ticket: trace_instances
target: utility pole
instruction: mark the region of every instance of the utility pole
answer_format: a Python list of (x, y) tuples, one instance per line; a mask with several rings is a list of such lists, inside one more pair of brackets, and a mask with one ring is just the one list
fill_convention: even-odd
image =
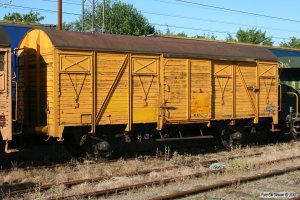
[(82, 0), (82, 30), (80, 31), (84, 32), (84, 15), (85, 11), (84, 10), (84, 6), (85, 0)]
[(93, 0), (92, 5), (92, 30), (90, 31), (94, 32), (94, 28), (95, 14), (95, 0)]
[(102, 18), (103, 16), (102, 23), (102, 33), (105, 33), (105, 0), (103, 0), (103, 5)]
[(62, 0), (58, 0), (58, 30), (61, 31), (62, 29)]

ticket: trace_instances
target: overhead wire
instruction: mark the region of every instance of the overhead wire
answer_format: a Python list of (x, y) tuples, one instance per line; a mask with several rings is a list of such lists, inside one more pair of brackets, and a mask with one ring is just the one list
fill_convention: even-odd
[(175, 25), (163, 24), (155, 23), (151, 23), (152, 25), (164, 27), (169, 27), (183, 29), (193, 30), (200, 31), (212, 32), (216, 33), (229, 34), (235, 34), (234, 32), (224, 31), (215, 30), (207, 29), (199, 28), (191, 27), (181, 26)]
[[(155, 15), (180, 18), (194, 20), (199, 20), (217, 23), (229, 24), (243, 26), (248, 26), (250, 25), (234, 23), (230, 22), (214, 20), (200, 18), (184, 16), (180, 15), (168, 14), (154, 12), (148, 11), (140, 11), (143, 13)], [(225, 31), (215, 30), (199, 28), (189, 27), (174, 25), (168, 25), (164, 24), (152, 23), (153, 25), (160, 26), (160, 27), (167, 26), (175, 28), (180, 28), (184, 29), (193, 30), (205, 31), (213, 33), (231, 34), (235, 34), (236, 33)], [(57, 13), (57, 11), (53, 10), (38, 8), (23, 6), (16, 5), (12, 4), (11, 3), (7, 4), (0, 3), (0, 7), (3, 6), (19, 9), (34, 10), (45, 12)], [(277, 30), (282, 31), (299, 33), (299, 32), (291, 30), (281, 29), (271, 27), (257, 26), (255, 27), (258, 27), (268, 29)], [(82, 15), (78, 13), (64, 12), (62, 13), (69, 15), (81, 16)], [(281, 39), (289, 39), (287, 38), (272, 36), (272, 38)], [(173, 0), (176, 1), (184, 2), (188, 2), (190, 1), (180, 0)], [(42, 0), (45, 1), (53, 2), (56, 0)], [(160, 0), (158, 1), (162, 1), (164, 0)], [(74, 2), (76, 1), (71, 1)]]
[[(231, 34), (236, 34), (235, 32), (223, 31), (207, 29), (191, 27), (181, 26), (165, 24), (154, 23), (150, 23), (153, 25), (163, 27), (169, 27), (181, 29), (192, 30), (207, 32), (212, 33)], [(285, 40), (290, 38), (279, 37), (273, 36), (272, 36), (271, 36), (272, 38), (279, 39), (283, 39)]]
[(254, 16), (267, 18), (279, 20), (292, 22), (299, 23), (300, 23), (300, 20), (286, 18), (274, 16), (268, 15), (257, 13), (245, 11), (233, 9), (223, 7), (215, 6), (207, 4), (200, 3), (186, 0), (173, 0), (175, 1), (188, 4), (204, 7), (216, 9), (220, 10), (233, 12), (238, 13), (250, 15)]
[[(16, 5), (12, 4), (8, 4), (10, 5), (6, 4), (4, 5), (0, 3), (0, 7), (3, 6), (13, 8), (19, 9), (34, 10), (45, 12), (57, 13), (58, 12), (57, 10), (53, 10), (38, 8), (23, 6)], [(81, 14), (68, 12), (63, 12), (63, 14), (71, 15), (80, 16), (81, 16)]]
[[(63, 4), (76, 5), (80, 5), (80, 6), (83, 4), (74, 2), (66, 1), (62, 1)], [(57, 0), (41, 0), (43, 1), (57, 3)]]
[(227, 24), (232, 25), (241, 26), (245, 26), (249, 27), (251, 26), (257, 28), (262, 28), (271, 30), (275, 30), (279, 31), (288, 32), (300, 33), (300, 31), (291, 30), (285, 29), (276, 28), (272, 27), (260, 26), (251, 25), (247, 24), (235, 23), (225, 21), (221, 21), (208, 19), (194, 17), (184, 16), (183, 15), (167, 14), (161, 13), (149, 11), (140, 11), (143, 13), (153, 15), (163, 16), (177, 18), (181, 19), (198, 20), (205, 21), (213, 23)]

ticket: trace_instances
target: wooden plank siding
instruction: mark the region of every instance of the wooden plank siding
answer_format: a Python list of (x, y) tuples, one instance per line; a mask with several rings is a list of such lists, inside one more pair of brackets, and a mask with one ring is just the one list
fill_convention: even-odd
[(191, 111), (190, 118), (193, 119), (211, 119), (211, 102), (212, 86), (211, 81), (212, 83), (212, 62), (209, 60), (192, 60), (190, 61), (191, 65), (190, 76), (191, 77), (190, 84), (191, 97), (190, 102), (191, 100), (190, 106)]
[[(159, 128), (168, 123), (207, 123), (213, 120), (257, 119), (261, 117), (273, 117), (274, 122), (277, 122), (278, 100), (278, 81), (277, 62), (243, 62), (219, 60), (164, 57), (164, 55), (138, 54), (127, 52), (116, 53), (111, 52), (57, 49), (50, 44), (42, 44), (39, 48), (41, 59), (38, 64), (36, 53), (37, 45), (24, 39), (23, 45), (35, 51), (25, 51), (20, 55), (19, 78), (20, 82), (19, 91), (19, 106), (22, 110), (24, 122), (32, 126), (47, 126), (47, 135), (61, 138), (63, 128), (67, 126), (87, 126), (123, 124), (128, 126), (126, 130), (131, 131), (131, 125), (142, 123), (157, 123)], [(43, 35), (34, 34), (34, 37), (46, 40)], [(40, 64), (40, 69), (36, 68)]]
[[(124, 53), (108, 53), (96, 52), (96, 66), (92, 66), (92, 52), (77, 53), (60, 51), (60, 58), (67, 59), (67, 62), (60, 61), (59, 95), (59, 124), (65, 126), (72, 126), (93, 125), (92, 113), (93, 95), (92, 80), (96, 79), (96, 104), (96, 113), (100, 110), (109, 92), (113, 93), (109, 100), (100, 119), (95, 125), (122, 124), (128, 124), (129, 106), (129, 70), (132, 69), (132, 123), (157, 123), (159, 108), (160, 97), (158, 84), (159, 67), (163, 67), (163, 85), (165, 113), (166, 120), (170, 122), (175, 121), (182, 124), (190, 120), (195, 120), (199, 122), (207, 122), (208, 120), (229, 119), (254, 118), (256, 113), (251, 104), (256, 105), (256, 68), (256, 63), (217, 61), (193, 59), (166, 58), (161, 63), (159, 57), (154, 57), (150, 55), (131, 57), (133, 66), (129, 67), (129, 61), (127, 64), (117, 83), (116, 88), (112, 91), (112, 86), (128, 55)], [(44, 80), (40, 83), (41, 90), (45, 92), (41, 98), (47, 100), (50, 113), (53, 109), (53, 87), (51, 83), (53, 72), (53, 64), (49, 62), (46, 69), (42, 68), (41, 73), (47, 73), (49, 84)], [(267, 102), (260, 101), (259, 116), (271, 117), (270, 113), (266, 114)], [(273, 81), (269, 96), (269, 101), (275, 101), (278, 92), (273, 90), (277, 82)], [(260, 81), (261, 91), (259, 97), (262, 101), (267, 95), (262, 77)], [(150, 70), (144, 69), (135, 73), (137, 69), (143, 68), (147, 63), (153, 65)], [(68, 67), (69, 72), (62, 70), (64, 66), (69, 66), (74, 63), (75, 71)], [(33, 88), (36, 83), (34, 79), (29, 84), (33, 94), (37, 90)], [(54, 116), (49, 114), (47, 123), (52, 125)], [(78, 62), (88, 56), (88, 60), (85, 64)], [(92, 78), (92, 69), (95, 71), (96, 78)], [(237, 66), (240, 70), (240, 74), (236, 72)], [(239, 91), (233, 96), (233, 90)], [(32, 99), (31, 103), (35, 104), (36, 100)], [(251, 98), (251, 101), (247, 95), (247, 90)], [(77, 66), (84, 65), (86, 69)], [(273, 76), (277, 76), (272, 70)], [(235, 82), (232, 81), (235, 75)]]
[(128, 110), (128, 64), (124, 64), (125, 61), (128, 55), (124, 53), (125, 54), (116, 54), (102, 53), (98, 52), (97, 55), (96, 80), (96, 113), (98, 112), (103, 104), (105, 99), (109, 93), (112, 86), (123, 64), (125, 69), (123, 73), (120, 76), (120, 80), (118, 81), (116, 89), (112, 91), (112, 95), (110, 99), (98, 124), (127, 124)]
[(93, 90), (92, 89), (92, 52), (82, 52), (60, 51), (59, 54), (59, 60), (60, 64), (59, 71), (59, 101), (59, 124), (62, 125), (74, 126), (87, 125), (92, 125), (92, 104), (93, 102), (91, 98)]
[(276, 124), (277, 123), (278, 113), (278, 69), (276, 64), (274, 63), (262, 62), (258, 62), (259, 74), (259, 84), (260, 88), (259, 97), (259, 113), (260, 117), (273, 117), (273, 118)]
[(213, 87), (212, 98), (212, 115), (213, 119), (228, 119), (232, 118), (233, 98), (233, 85), (232, 81), (233, 77), (233, 66), (231, 62), (221, 61), (215, 61), (213, 64), (213, 78), (212, 83)]
[(188, 74), (187, 73), (188, 63), (188, 59), (166, 58), (163, 66), (164, 70), (164, 75), (165, 95), (164, 103), (166, 107), (171, 108), (166, 110), (166, 116), (167, 120), (178, 120), (182, 119), (186, 120), (188, 114), (187, 105), (188, 107), (187, 100), (188, 96), (187, 91), (187, 84), (188, 86), (187, 78)]
[(11, 81), (12, 77), (11, 68), (11, 49), (9, 48), (0, 46), (0, 118), (1, 116), (0, 125), (0, 133), (2, 136), (3, 141), (5, 141), (12, 140), (12, 100)]
[[(236, 100), (236, 117), (239, 118), (244, 118), (255, 117), (255, 109), (253, 109), (251, 101), (252, 101), (255, 106), (256, 101), (255, 97), (256, 79), (256, 68), (255, 63), (246, 63), (240, 62), (236, 64), (238, 66), (241, 72), (241, 76), (239, 73), (236, 73), (236, 90), (237, 92), (235, 96)], [(247, 94), (247, 90), (250, 95), (251, 99), (250, 100)], [(246, 84), (246, 88), (243, 84), (243, 78)]]

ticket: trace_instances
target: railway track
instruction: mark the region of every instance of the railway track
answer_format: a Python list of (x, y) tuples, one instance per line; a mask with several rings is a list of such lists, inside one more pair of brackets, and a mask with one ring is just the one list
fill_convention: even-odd
[[(212, 171), (206, 170), (208, 171), (197, 172), (192, 174), (176, 177), (167, 178), (160, 180), (151, 181), (129, 185), (121, 187), (112, 188), (107, 190), (102, 190), (86, 193), (79, 194), (56, 198), (54, 199), (64, 199), (81, 198), (85, 198), (93, 196), (95, 197), (103, 195), (107, 195), (106, 196), (133, 189), (144, 188), (142, 187), (157, 185), (166, 184), (174, 182), (178, 180), (184, 180), (182, 179), (201, 177), (208, 176), (214, 174), (223, 173), (227, 170), (216, 170)], [(78, 184), (90, 182), (100, 182), (108, 179), (113, 177), (99, 177), (91, 179), (80, 180), (76, 180), (68, 182), (60, 183), (49, 185), (40, 186), (40, 191), (46, 190), (56, 185), (62, 184), (66, 187), (70, 187)], [(169, 168), (159, 168), (150, 170), (146, 170), (138, 172), (134, 172), (129, 174), (119, 174), (119, 176), (126, 176), (145, 175), (155, 171), (165, 171), (170, 170), (176, 168), (183, 167), (181, 166), (172, 166)], [(299, 159), (300, 155), (298, 156), (294, 156), (273, 160), (265, 162), (258, 163), (252, 167), (257, 168), (274, 163), (282, 162), (295, 159)], [(29, 192), (33, 192), (35, 190), (33, 186), (32, 188), (25, 189), (8, 192), (10, 196), (19, 196)], [(227, 158), (223, 158), (226, 159), (235, 159), (243, 157), (249, 157), (259, 155), (259, 153), (249, 155), (234, 156)], [(214, 159), (214, 160), (207, 161), (200, 163), (207, 167), (208, 167), (209, 163), (213, 163), (217, 160)], [(223, 159), (219, 159), (218, 161), (220, 161)]]
[[(152, 181), (140, 183), (119, 187), (102, 190), (73, 195), (65, 196), (63, 197), (53, 198), (53, 200), (56, 199), (62, 200), (67, 199), (79, 198), (79, 199), (83, 198), (103, 196), (107, 197), (111, 195), (117, 194), (124, 191), (128, 191), (133, 189), (137, 189), (145, 187), (152, 186), (164, 185), (175, 182), (179, 180), (183, 180), (191, 178), (197, 178), (211, 175), (216, 174), (222, 174), (226, 172), (226, 170), (218, 170), (199, 172), (182, 176), (179, 176)], [(261, 178), (278, 175), (293, 171), (300, 170), (300, 165), (293, 167), (289, 167), (283, 170), (279, 169), (269, 173), (262, 174)], [(269, 165), (269, 164), (283, 162), (300, 158), (300, 155), (296, 156), (293, 156), (285, 158), (277, 159), (265, 162), (258, 163), (253, 167), (257, 168)], [(227, 185), (231, 185), (237, 182), (238, 179), (234, 179), (225, 183), (220, 183), (213, 185), (216, 187), (219, 185), (224, 185), (223, 188)], [(249, 181), (258, 179), (259, 175), (254, 176), (249, 176)], [(245, 182), (248, 180), (247, 177), (238, 177)], [(158, 197), (158, 199), (163, 198), (165, 197)]]
[[(298, 166), (288, 167), (281, 169), (274, 170), (270, 172), (261, 173), (249, 176), (243, 177), (245, 176), (238, 177), (230, 180), (217, 182), (209, 185), (195, 187), (184, 191), (181, 191), (162, 196), (158, 196), (153, 198), (150, 199), (152, 200), (164, 200), (175, 199), (183, 197), (185, 197), (203, 192), (209, 191), (225, 187), (227, 187), (231, 186), (235, 184), (239, 184), (246, 183), (251, 181), (255, 181), (261, 179), (267, 178), (284, 174), (295, 171), (300, 170), (300, 165), (296, 165)], [(300, 198), (296, 197), (292, 199), (300, 199)]]
[[(169, 170), (176, 169), (183, 167), (192, 167), (192, 164), (187, 164), (183, 165), (175, 165), (167, 167), (161, 168), (149, 169), (147, 170), (135, 171), (128, 173), (122, 173), (109, 176), (102, 176), (86, 179), (82, 179), (69, 181), (58, 183), (54, 183), (42, 185), (39, 186), (39, 190), (42, 191), (46, 190), (58, 185), (64, 185), (65, 187), (69, 187), (80, 184), (85, 183), (91, 183), (103, 181), (117, 176), (126, 176), (130, 177), (134, 176), (143, 175), (149, 174), (153, 172), (160, 172)], [(210, 164), (223, 161), (230, 160), (247, 157), (251, 157), (258, 156), (263, 154), (263, 152), (259, 152), (255, 153), (247, 154), (243, 155), (225, 156), (222, 158), (216, 159), (212, 159), (204, 161), (199, 162), (199, 164), (205, 167), (209, 167)], [(8, 189), (3, 188), (2, 190), (5, 196), (6, 195), (8, 194), (13, 196), (15, 195), (27, 193), (32, 192), (36, 190), (36, 184), (32, 185), (28, 185), (28, 187), (19, 187), (21, 188), (16, 187), (6, 188)]]
[[(106, 163), (113, 163), (118, 161), (121, 159), (114, 159), (112, 160), (100, 160), (98, 161), (92, 160), (85, 163), (83, 161), (82, 163), (78, 162), (71, 162), (62, 164), (48, 165), (38, 166), (20, 167), (17, 169), (21, 169), (27, 171), (32, 170), (51, 169), (63, 167), (71, 167), (80, 165), (84, 165), (82, 166), (89, 164), (89, 165), (93, 165), (105, 162)], [(135, 157), (123, 159), (126, 161), (134, 160), (138, 159), (138, 160), (157, 159), (165, 159), (165, 156), (141, 156), (139, 157)], [(2, 169), (1, 171), (0, 169), (0, 173), (8, 173), (15, 169)]]
[[(32, 170), (51, 169), (62, 167), (71, 167), (80, 165), (93, 164), (97, 164), (105, 162), (107, 163), (111, 163), (121, 160), (119, 159), (113, 159), (111, 160), (102, 160), (94, 161), (96, 160), (91, 160), (85, 163), (83, 162), (78, 161), (65, 163), (61, 164), (48, 165), (36, 166), (18, 167), (17, 168), (17, 169), (21, 169), (27, 171)], [(168, 160), (169, 158), (169, 156), (163, 155), (157, 155), (155, 156), (143, 156), (126, 158), (123, 160), (127, 161), (134, 160), (138, 159), (138, 160), (157, 159)], [(14, 167), (11, 169), (0, 169), (0, 174), (3, 173), (8, 173), (14, 170), (15, 169)], [(253, 147), (258, 148), (262, 148), (267, 147), (272, 145), (268, 144), (266, 145), (256, 145)], [(243, 146), (242, 150), (244, 148)]]

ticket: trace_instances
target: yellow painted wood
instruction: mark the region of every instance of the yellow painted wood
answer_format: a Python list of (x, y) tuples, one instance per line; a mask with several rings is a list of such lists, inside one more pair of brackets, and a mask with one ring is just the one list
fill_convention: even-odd
[[(20, 43), (20, 47), (25, 49), (18, 51), (19, 57), (19, 72), (18, 84), (19, 88), (18, 95), (20, 97), (18, 103), (18, 108), (20, 115), (18, 121), (23, 122), (29, 126), (35, 127), (38, 126), (50, 126), (57, 119), (53, 116), (55, 107), (54, 98), (54, 88), (56, 83), (54, 74), (53, 65), (55, 57), (54, 48), (49, 38), (43, 31), (37, 30), (31, 30)], [(55, 136), (55, 130), (53, 130), (49, 135)]]
[(145, 55), (145, 58), (141, 57), (141, 55), (138, 56), (134, 55), (132, 57), (132, 76), (133, 76), (132, 80), (133, 84), (132, 88), (133, 100), (132, 98), (133, 111), (132, 115), (133, 119), (133, 123), (153, 123), (157, 122), (157, 118), (158, 112), (157, 110), (158, 106), (158, 100), (157, 96), (159, 95), (158, 84), (158, 79), (159, 61), (159, 57), (152, 57)]
[(259, 79), (260, 89), (259, 100), (260, 98), (259, 111), (260, 115), (273, 117), (274, 124), (278, 122), (278, 71), (277, 64), (275, 63), (262, 62), (258, 62), (259, 72)]
[(214, 61), (213, 66), (213, 89), (214, 91), (212, 95), (213, 108), (212, 109), (212, 117), (217, 119), (222, 118), (231, 118), (232, 116), (233, 99), (232, 92), (233, 84), (232, 80), (233, 76), (233, 66), (231, 62), (225, 61)]
[(111, 124), (115, 122), (123, 124), (128, 124), (129, 111), (128, 105), (129, 91), (129, 75), (128, 77), (129, 69), (129, 62), (125, 62), (126, 60), (130, 61), (130, 57), (126, 54), (117, 54), (101, 53), (97, 53), (97, 75), (96, 79), (97, 85), (96, 87), (97, 95), (96, 112), (98, 113), (105, 100), (111, 89), (116, 78), (122, 67), (126, 67), (124, 71), (120, 76), (115, 88), (112, 92), (112, 95), (110, 99), (98, 124)]
[(158, 68), (159, 73), (158, 78), (158, 89), (159, 93), (158, 97), (157, 110), (158, 113), (157, 118), (157, 125), (156, 129), (159, 131), (162, 130), (165, 119), (165, 110), (163, 107), (165, 106), (164, 95), (164, 75), (163, 77), (164, 71), (164, 56), (162, 55), (160, 55), (160, 58), (159, 63), (160, 61)]
[(209, 108), (210, 104), (210, 94), (206, 93), (193, 93), (191, 99), (191, 116), (193, 116), (193, 118), (206, 118), (209, 116), (210, 112)]
[(194, 60), (190, 60), (191, 70), (191, 119), (204, 119), (206, 120), (211, 118), (211, 105), (212, 85), (212, 78), (211, 80), (212, 74), (212, 62), (209, 60), (200, 60), (192, 59)]
[(170, 108), (166, 110), (166, 119), (171, 120), (183, 119), (187, 119), (188, 114), (187, 111), (187, 88), (188, 87), (187, 82), (187, 59), (169, 58), (165, 58), (164, 70), (165, 100), (165, 107)]
[(59, 87), (60, 97), (60, 118), (59, 123), (62, 125), (79, 124), (92, 125), (92, 120), (83, 120), (82, 117), (83, 115), (92, 117), (93, 98), (92, 77), (93, 59), (90, 52), (85, 52), (85, 51), (80, 54), (77, 52), (73, 54), (67, 51), (59, 51), (59, 73), (60, 83)]
[[(28, 126), (48, 126), (47, 134), (61, 139), (64, 126), (91, 126), (91, 132), (95, 131), (96, 125), (119, 124), (127, 125), (126, 131), (131, 131), (134, 124), (139, 123), (157, 123), (157, 130), (162, 129), (164, 123), (208, 123), (212, 120), (258, 119), (262, 117), (272, 117), (275, 123), (277, 122), (278, 93), (277, 88), (278, 83), (277, 64), (265, 61), (251, 62), (233, 62), (203, 59), (173, 58), (164, 58), (164, 55), (138, 54), (132, 54), (128, 52), (122, 52), (118, 53), (60, 49), (55, 48), (46, 34), (40, 30), (32, 30), (25, 37), (19, 46), (25, 50), (19, 52), (20, 57), (19, 64), (20, 96), (19, 107), (24, 108), (19, 119), (24, 121)], [(274, 107), (275, 112), (267, 110)], [(47, 112), (42, 113), (45, 107)]]
[(0, 133), (2, 136), (3, 141), (8, 141), (12, 140), (12, 100), (11, 81), (12, 77), (11, 66), (11, 49), (6, 47), (2, 47), (0, 46), (1, 59), (0, 68), (0, 114), (2, 119), (1, 120)]

